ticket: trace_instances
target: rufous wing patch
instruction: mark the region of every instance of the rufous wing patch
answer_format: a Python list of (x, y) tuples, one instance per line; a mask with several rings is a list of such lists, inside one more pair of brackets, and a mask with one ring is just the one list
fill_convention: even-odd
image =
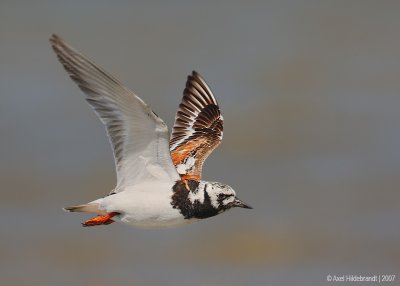
[(171, 153), (172, 160), (175, 166), (181, 163), (189, 156), (192, 151), (196, 150), (199, 145), (200, 147), (198, 140), (193, 140), (191, 141), (185, 142), (185, 143), (179, 146), (174, 150)]

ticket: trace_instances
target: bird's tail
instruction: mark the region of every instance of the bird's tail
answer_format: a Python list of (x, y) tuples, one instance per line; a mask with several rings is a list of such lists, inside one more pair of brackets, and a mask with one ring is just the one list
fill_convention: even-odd
[(64, 207), (63, 210), (67, 212), (86, 212), (91, 213), (104, 214), (105, 212), (99, 209), (98, 204), (92, 203), (88, 203), (90, 204), (85, 204), (74, 206)]
[(82, 226), (86, 227), (90, 226), (103, 225), (107, 225), (113, 223), (114, 221), (113, 217), (119, 215), (119, 213), (118, 212), (114, 212), (108, 213), (103, 210), (99, 209), (99, 203), (95, 203), (91, 202), (93, 203), (84, 204), (76, 206), (72, 206), (63, 208), (64, 211), (71, 212), (80, 212), (95, 213), (99, 215), (82, 223)]

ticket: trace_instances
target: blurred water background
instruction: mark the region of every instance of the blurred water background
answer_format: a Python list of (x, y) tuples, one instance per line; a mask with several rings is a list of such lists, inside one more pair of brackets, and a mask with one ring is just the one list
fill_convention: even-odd
[[(400, 1), (214, 1), (3, 1), (0, 5), (0, 127), (1, 134), (0, 285), (271, 285), (325, 285), (327, 274), (400, 274), (400, 191)], [(106, 227), (82, 228), (79, 223), (89, 216), (61, 212), (63, 206), (89, 201), (108, 193), (115, 183), (113, 158), (103, 127), (84, 100), (81, 93), (56, 60), (47, 39), (55, 32), (117, 77), (144, 99), (171, 127), (187, 75), (195, 68), (206, 78), (221, 106), (225, 120), (224, 142), (205, 163), (204, 178), (229, 183), (244, 201), (254, 206), (252, 211), (238, 209), (184, 228), (169, 230), (139, 230), (116, 224)], [(387, 285), (400, 285), (398, 276), (396, 281)]]

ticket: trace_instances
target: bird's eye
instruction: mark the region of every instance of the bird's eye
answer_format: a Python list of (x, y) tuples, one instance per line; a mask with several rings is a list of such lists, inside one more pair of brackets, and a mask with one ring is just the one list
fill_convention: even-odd
[(222, 193), (218, 194), (218, 200), (222, 201), (227, 199), (228, 198), (232, 197), (234, 195), (232, 194), (227, 194)]

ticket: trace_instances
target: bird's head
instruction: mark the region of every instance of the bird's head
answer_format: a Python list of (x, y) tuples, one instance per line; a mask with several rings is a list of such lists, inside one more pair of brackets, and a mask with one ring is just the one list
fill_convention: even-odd
[(230, 186), (223, 184), (214, 182), (216, 183), (212, 183), (212, 188), (207, 188), (206, 192), (210, 198), (212, 206), (217, 209), (221, 212), (225, 211), (234, 207), (239, 207), (243, 208), (252, 209), (252, 207), (238, 199), (234, 190)]

